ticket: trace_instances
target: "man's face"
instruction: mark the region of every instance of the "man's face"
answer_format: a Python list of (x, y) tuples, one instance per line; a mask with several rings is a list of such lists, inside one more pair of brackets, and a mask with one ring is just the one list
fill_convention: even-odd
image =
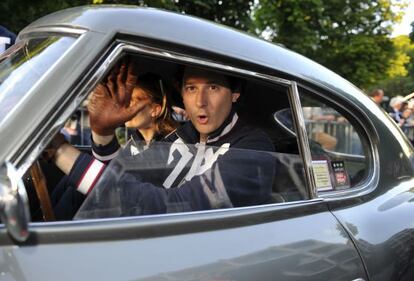
[(206, 142), (208, 135), (220, 127), (228, 116), (231, 110), (233, 102), (236, 102), (240, 94), (238, 93), (232, 93), (229, 87), (229, 83), (226, 77), (217, 73), (209, 72), (204, 70), (192, 68), (186, 68), (183, 79), (182, 94), (184, 105), (189, 118), (197, 130), (200, 134), (200, 142)]

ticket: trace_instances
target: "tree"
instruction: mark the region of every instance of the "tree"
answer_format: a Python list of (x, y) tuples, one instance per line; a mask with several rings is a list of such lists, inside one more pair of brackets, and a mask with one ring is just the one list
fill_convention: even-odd
[[(411, 49), (408, 53), (409, 58), (410, 56), (410, 61), (408, 65), (408, 69), (409, 75), (414, 81), (414, 49)], [(412, 44), (414, 44), (414, 20), (411, 24), (412, 30), (410, 34), (409, 33), (409, 37), (410, 39)], [(414, 89), (413, 90), (414, 92)]]
[(251, 27), (251, 23), (252, 23), (250, 15), (251, 9), (253, 5), (253, 1), (239, 0), (226, 1), (224, 0), (216, 0), (200, 1), (198, 0), (186, 1), (180, 0), (177, 4), (180, 10), (186, 13), (198, 16), (203, 18), (212, 20), (219, 23), (234, 27), (241, 30), (249, 30)]
[(227, 0), (174, 0), (176, 1), (170, 0), (94, 0), (93, 2), (97, 4), (132, 4), (136, 5), (160, 8), (183, 13), (207, 19), (243, 30), (247, 30), (251, 29), (251, 22), (250, 12), (253, 5), (253, 1), (239, 0), (225, 1)]
[(394, 57), (390, 61), (390, 66), (387, 72), (389, 78), (394, 78), (399, 76), (404, 77), (408, 75), (408, 71), (406, 65), (410, 62), (410, 58), (409, 54), (414, 50), (414, 46), (411, 42), (410, 38), (406, 35), (402, 35), (392, 39), (393, 44), (395, 49)]
[(256, 32), (274, 42), (282, 44), (289, 48), (315, 60), (338, 73), (359, 86), (365, 88), (386, 78), (389, 64), (394, 55), (394, 48), (390, 38), (392, 24), (401, 18), (400, 13), (394, 10), (402, 5), (389, 0), (292, 0), (288, 1), (280, 0), (261, 0), (254, 10), (253, 15), (257, 27)]
[(26, 26), (35, 20), (43, 16), (56, 11), (70, 7), (74, 6), (83, 5), (90, 3), (92, 1), (84, 0), (34, 0), (30, 1), (26, 0), (2, 0), (0, 3), (0, 14), (5, 16), (2, 17), (1, 24), (3, 25), (13, 32), (17, 33)]
[[(414, 92), (414, 34), (414, 23), (412, 23), (413, 30), (410, 34), (410, 37), (406, 36), (400, 36), (393, 39), (394, 44), (396, 49), (396, 55), (391, 65), (390, 70), (392, 78), (382, 81), (379, 86), (390, 96), (401, 95), (406, 95), (410, 93)], [(404, 63), (404, 67), (400, 66)]]
[(127, 4), (160, 8), (172, 11), (193, 15), (220, 23), (243, 30), (247, 30), (251, 29), (251, 20), (250, 13), (253, 5), (253, 1), (237, 0), (228, 1), (220, 0), (124, 0), (30, 0), (4, 0), (0, 2), (0, 13), (3, 15), (12, 15), (3, 18), (1, 24), (16, 33), (33, 21), (43, 16), (56, 11), (75, 6), (94, 4)]

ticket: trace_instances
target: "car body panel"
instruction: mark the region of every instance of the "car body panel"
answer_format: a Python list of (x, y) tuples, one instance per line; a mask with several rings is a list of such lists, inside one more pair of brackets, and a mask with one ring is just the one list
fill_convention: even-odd
[[(332, 203), (330, 207), (334, 214), (352, 236), (366, 264), (368, 271), (372, 273), (371, 280), (411, 280), (413, 272), (414, 235), (413, 231), (414, 225), (413, 217), (414, 201), (414, 182), (411, 178), (410, 180), (403, 180), (385, 193), (363, 203), (355, 202), (349, 206), (343, 208), (343, 202), (338, 202)], [(376, 214), (371, 216), (361, 215), (370, 213)]]
[[(354, 86), (333, 72), (302, 56), (286, 49), (225, 27), (192, 17), (157, 10), (132, 7), (94, 6), (69, 9), (40, 19), (23, 30), (19, 35), (20, 40), (50, 34), (73, 34), (78, 37), (76, 42), (39, 82), (27, 98), (19, 104), (19, 111), (10, 115), (1, 124), (0, 161), (12, 160), (22, 172), (28, 169), (22, 164), (34, 162), (28, 155), (37, 156), (40, 152), (22, 156), (22, 152), (36, 148), (38, 143), (46, 140), (45, 133), (62, 124), (84, 98), (85, 88), (93, 84), (93, 74), (109, 61), (108, 57), (124, 35), (128, 35), (129, 43), (146, 45), (149, 40), (162, 50), (171, 50), (194, 58), (194, 62), (214, 62), (231, 71), (240, 66), (251, 72), (296, 81), (298, 85), (308, 87), (323, 98), (337, 105), (354, 116), (367, 133), (373, 160), (369, 179), (353, 191), (319, 194), (322, 199), (292, 203), (176, 215), (94, 221), (34, 224), (30, 225), (31, 235), (27, 243), (19, 244), (9, 239), (4, 226), (0, 226), (0, 237), (3, 271), (11, 280), (71, 280), (86, 279), (109, 280), (184, 280), (220, 278), (226, 280), (274, 280), (276, 276), (284, 280), (355, 280), (385, 280), (390, 277), (412, 277), (412, 240), (414, 224), (413, 187), (413, 148), (400, 130), (371, 99)], [(395, 247), (401, 243), (408, 243), (407, 248)]]
[[(60, 280), (98, 279), (103, 280), (252, 280), (274, 280), (275, 275), (280, 280), (325, 280), (331, 276), (335, 276), (337, 280), (353, 280), (357, 278), (366, 278), (360, 259), (347, 234), (324, 206), (323, 202), (315, 202), (298, 208), (295, 204), (283, 208), (265, 207), (259, 212), (240, 211), (237, 215), (224, 211), (212, 213), (189, 214), (185, 220), (173, 214), (171, 218), (137, 218), (115, 223), (110, 221), (94, 224), (94, 234), (85, 233), (85, 228), (80, 225), (72, 224), (72, 230), (67, 225), (32, 226), (32, 240), (26, 245), (18, 247), (13, 246), (1, 247), (6, 258), (4, 275), (18, 280), (54, 280), (58, 274)], [(115, 235), (103, 237), (103, 229), (115, 225), (119, 227), (110, 232)], [(54, 265), (50, 270), (45, 270), (44, 264)], [(49, 235), (44, 244), (42, 236)], [(39, 242), (32, 243), (35, 239), (39, 234)], [(303, 232), (307, 233), (307, 239), (303, 240)], [(121, 230), (124, 225), (129, 231)], [(315, 228), (315, 221), (319, 222)]]

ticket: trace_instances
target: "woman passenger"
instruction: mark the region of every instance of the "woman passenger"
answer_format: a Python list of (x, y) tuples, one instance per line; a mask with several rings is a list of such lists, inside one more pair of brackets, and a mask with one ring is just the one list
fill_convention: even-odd
[[(172, 119), (171, 112), (171, 106), (169, 102), (169, 96), (163, 79), (159, 75), (152, 73), (147, 73), (137, 77), (136, 85), (132, 93), (130, 103), (130, 107), (136, 106), (142, 107), (130, 120), (125, 123), (125, 126), (128, 130), (130, 137), (125, 146), (125, 152), (134, 155), (146, 149), (154, 141), (160, 141), (174, 130), (177, 126), (176, 122)], [(121, 148), (117, 140), (114, 136), (109, 144), (102, 140), (104, 137), (95, 133), (96, 130), (92, 129), (93, 141), (93, 154), (96, 159), (103, 161), (107, 161), (113, 159), (119, 152)]]
[[(152, 73), (147, 73), (139, 76), (135, 79), (129, 79), (134, 76), (126, 73), (131, 66), (121, 65), (119, 69), (115, 69), (106, 83), (99, 84), (91, 95), (88, 106), (92, 132), (92, 154), (98, 160), (106, 162), (116, 157), (122, 149), (114, 133), (116, 128), (123, 124), (132, 131), (130, 139), (122, 153), (134, 155), (144, 150), (154, 141), (160, 140), (176, 129), (176, 124), (171, 117), (171, 106), (165, 84), (159, 75)], [(90, 188), (83, 190), (69, 185), (65, 176), (52, 193), (51, 198), (56, 220), (71, 220), (86, 197)], [(133, 89), (131, 97), (125, 97), (122, 93), (129, 83)], [(120, 119), (114, 119), (113, 110), (125, 111), (124, 117)], [(59, 159), (63, 155), (53, 156), (56, 164), (64, 173), (68, 174), (64, 166), (59, 165)], [(127, 77), (126, 81), (122, 81), (121, 76)], [(76, 148), (70, 147), (72, 154)], [(79, 151), (75, 154), (80, 155)], [(128, 119), (124, 120), (127, 115)]]

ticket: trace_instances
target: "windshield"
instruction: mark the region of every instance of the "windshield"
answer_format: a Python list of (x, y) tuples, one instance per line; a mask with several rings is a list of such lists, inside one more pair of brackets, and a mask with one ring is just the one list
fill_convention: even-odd
[(272, 152), (230, 148), (225, 145), (219, 147), (207, 146), (198, 144), (194, 145), (179, 143), (153, 143), (150, 148), (132, 157), (124, 152), (111, 162), (105, 170), (97, 184), (88, 196), (74, 219), (102, 218), (111, 217), (145, 215), (218, 209), (225, 208), (249, 206), (274, 203), (274, 200), (288, 194), (291, 201), (295, 194), (297, 199), (301, 199), (305, 193), (303, 178), (303, 166), (299, 156)]
[(10, 48), (0, 56), (0, 123), (4, 118), (30, 90), (33, 86), (44, 74), (64, 53), (75, 41), (75, 38), (65, 37), (54, 37), (35, 38), (21, 41)]

